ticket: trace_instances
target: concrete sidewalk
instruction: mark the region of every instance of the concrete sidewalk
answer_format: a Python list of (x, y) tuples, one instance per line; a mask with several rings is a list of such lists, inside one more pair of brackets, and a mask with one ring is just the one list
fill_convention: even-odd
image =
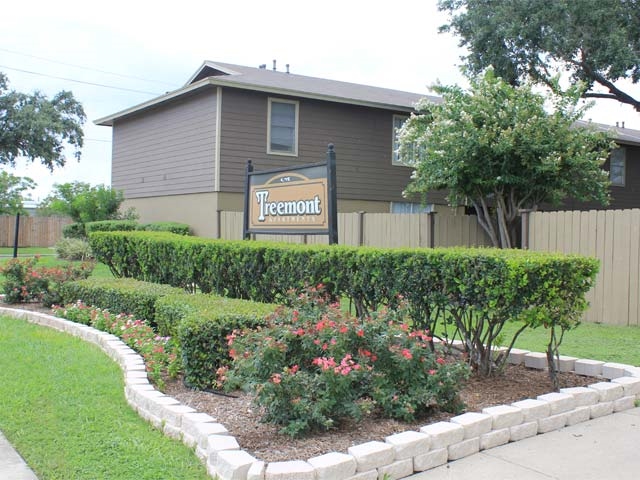
[(605, 416), (569, 427), (484, 451), (428, 471), (407, 478), (413, 480), (571, 480), (637, 480), (640, 476), (640, 407)]
[(35, 475), (22, 458), (15, 450), (8, 441), (4, 435), (0, 431), (0, 479), (5, 480), (38, 480)]

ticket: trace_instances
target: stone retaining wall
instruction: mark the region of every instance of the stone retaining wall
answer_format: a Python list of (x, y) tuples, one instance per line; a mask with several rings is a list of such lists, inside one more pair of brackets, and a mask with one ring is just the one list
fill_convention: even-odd
[[(194, 449), (199, 458), (204, 462), (211, 477), (223, 480), (378, 480), (387, 475), (392, 479), (401, 479), (487, 449), (582, 422), (605, 415), (633, 408), (640, 397), (640, 367), (560, 356), (559, 370), (601, 378), (601, 381), (586, 387), (567, 388), (532, 399), (486, 408), (481, 412), (470, 412), (457, 416), (446, 422), (439, 422), (424, 426), (418, 431), (409, 431), (387, 436), (384, 442), (374, 441), (350, 447), (346, 453), (334, 452), (308, 459), (266, 463), (244, 451), (223, 425), (207, 414), (201, 413), (154, 389), (147, 377), (143, 359), (115, 336), (92, 328), (50, 315), (14, 309), (0, 308), (0, 312), (74, 335), (99, 346), (123, 369), (125, 381), (125, 396), (129, 404), (145, 419), (169, 436), (180, 440)], [(508, 362), (540, 369), (547, 368), (546, 355), (512, 348)]]

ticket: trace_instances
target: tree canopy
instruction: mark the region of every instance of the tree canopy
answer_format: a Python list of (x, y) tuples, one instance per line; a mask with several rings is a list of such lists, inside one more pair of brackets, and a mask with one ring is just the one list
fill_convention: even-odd
[(25, 177), (18, 177), (6, 171), (0, 171), (0, 214), (11, 214), (24, 213), (23, 200), (23, 193), (36, 187), (36, 183), (31, 178)]
[(516, 247), (515, 230), (521, 209), (536, 209), (543, 202), (557, 204), (566, 197), (608, 203), (608, 173), (601, 168), (614, 145), (604, 133), (595, 131), (586, 124), (576, 126), (586, 107), (577, 107), (582, 92), (579, 87), (571, 88), (565, 96), (551, 95), (552, 113), (545, 110), (545, 97), (533, 91), (531, 85), (511, 86), (488, 69), (484, 74), (470, 78), (470, 91), (458, 87), (437, 85), (432, 89), (443, 97), (442, 104), (435, 104), (425, 99), (418, 104), (419, 114), (409, 118), (400, 132), (400, 155), (404, 159), (417, 150), (420, 154), (413, 164), (415, 171), (405, 194), (424, 194), (427, 200), (429, 191), (448, 189), (448, 202), (454, 206), (471, 205), (475, 208), (479, 222), (496, 247)]
[(14, 166), (17, 158), (24, 157), (32, 162), (39, 161), (52, 171), (56, 167), (62, 167), (66, 164), (65, 145), (76, 147), (73, 156), (79, 161), (83, 144), (83, 135), (82, 124), (87, 120), (82, 106), (69, 91), (61, 91), (51, 99), (36, 90), (32, 95), (9, 90), (7, 77), (0, 72), (0, 164)]
[[(460, 46), (467, 47), (470, 53), (463, 58), (472, 74), (477, 74), (490, 66), (494, 67), (497, 74), (513, 85), (529, 77), (538, 82), (553, 85), (552, 79), (562, 71), (568, 72), (574, 82), (586, 82), (585, 97), (613, 99), (632, 106), (640, 113), (640, 98), (635, 98), (615, 83), (622, 79), (629, 79), (634, 83), (640, 82), (640, 0), (598, 0), (588, 1), (566, 0), (439, 0), (439, 10), (449, 12), (449, 22), (441, 27), (441, 31), (451, 31), (460, 37)], [(607, 91), (596, 91), (595, 86), (602, 86)]]
[(122, 192), (103, 185), (92, 186), (85, 182), (76, 181), (71, 183), (55, 184), (53, 192), (40, 203), (39, 207), (40, 213), (70, 216), (75, 222), (84, 223), (95, 221), (108, 220), (119, 218), (119, 209), (124, 200)]

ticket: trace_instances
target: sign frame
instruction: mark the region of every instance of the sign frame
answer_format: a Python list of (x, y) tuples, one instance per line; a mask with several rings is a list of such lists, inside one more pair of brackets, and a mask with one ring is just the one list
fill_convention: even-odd
[[(338, 244), (337, 221), (336, 175), (336, 157), (333, 144), (329, 144), (324, 162), (259, 171), (255, 171), (250, 159), (247, 163), (245, 186), (243, 226), (243, 238), (246, 240), (258, 234), (295, 235), (328, 235), (330, 244)], [(286, 202), (287, 208), (292, 209), (296, 203), (301, 207), (307, 207), (321, 211), (320, 224), (310, 221), (306, 226), (303, 219), (302, 225), (291, 227), (291, 222), (284, 222), (280, 225), (273, 222), (260, 227), (252, 220), (258, 216), (269, 215), (264, 208), (260, 206), (260, 213), (256, 216), (256, 202), (265, 202), (271, 192), (280, 188), (280, 192), (304, 186), (322, 189), (319, 195), (315, 195), (313, 200), (290, 200), (278, 202), (279, 211), (283, 210)], [(287, 216), (294, 218), (305, 218), (300, 214), (287, 212)], [(308, 178), (304, 172), (312, 172), (314, 177)], [(269, 176), (267, 181), (261, 184), (256, 182)], [(260, 192), (255, 201), (251, 196)], [(271, 213), (276, 210), (276, 205), (272, 205)], [(270, 183), (275, 179), (279, 179), (279, 183)], [(260, 186), (264, 190), (256, 191)], [(321, 196), (325, 201), (321, 201)]]

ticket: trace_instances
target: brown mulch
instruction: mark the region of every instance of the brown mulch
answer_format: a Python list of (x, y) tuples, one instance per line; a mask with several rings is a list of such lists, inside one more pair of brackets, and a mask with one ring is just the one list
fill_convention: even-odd
[[(278, 427), (260, 422), (260, 411), (251, 403), (251, 397), (240, 392), (236, 398), (188, 389), (180, 379), (166, 381), (165, 393), (201, 412), (207, 413), (225, 426), (243, 449), (262, 460), (267, 461), (303, 460), (334, 451), (345, 453), (350, 446), (376, 440), (383, 441), (386, 436), (408, 430), (418, 430), (422, 426), (451, 418), (453, 414), (438, 412), (423, 420), (411, 423), (379, 418), (366, 418), (359, 423), (344, 425), (338, 430), (317, 434), (301, 439), (293, 439), (278, 433)], [(509, 403), (551, 392), (553, 388), (546, 372), (508, 364), (503, 375), (487, 379), (471, 378), (461, 392), (461, 397), (465, 404), (467, 412), (479, 412), (486, 407)], [(560, 373), (560, 387), (589, 385), (600, 380), (569, 373)]]
[[(222, 423), (237, 440), (242, 449), (267, 462), (306, 459), (333, 451), (344, 452), (351, 446), (375, 440), (383, 441), (385, 436), (408, 430), (418, 430), (422, 426), (451, 418), (453, 414), (437, 412), (425, 419), (412, 423), (376, 418), (365, 418), (359, 423), (343, 425), (337, 430), (312, 435), (302, 439), (292, 439), (278, 433), (278, 427), (260, 422), (260, 411), (252, 403), (250, 396), (239, 392), (234, 394), (236, 398), (207, 392), (195, 391), (185, 387), (181, 379), (168, 379), (164, 392), (200, 412), (207, 413)], [(472, 377), (460, 392), (467, 412), (479, 412), (485, 407), (506, 404), (554, 391), (546, 372), (508, 364), (503, 375), (484, 379)], [(560, 373), (560, 387), (583, 386), (601, 381), (595, 378), (579, 376), (571, 373)], [(7, 305), (0, 302), (0, 306), (52, 313), (50, 309), (43, 308), (38, 304)]]

